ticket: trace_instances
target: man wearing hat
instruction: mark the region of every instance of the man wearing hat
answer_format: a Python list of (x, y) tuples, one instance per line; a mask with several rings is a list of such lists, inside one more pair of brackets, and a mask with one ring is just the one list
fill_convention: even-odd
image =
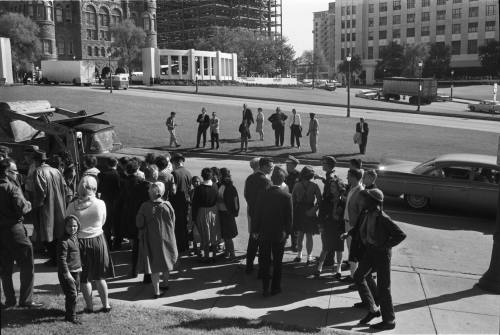
[(38, 150), (33, 152), (33, 158), (36, 168), (34, 175), (34, 198), (32, 203), (34, 208), (38, 208), (38, 220), (36, 230), (41, 242), (44, 242), (50, 258), (45, 264), (49, 266), (56, 266), (56, 240), (64, 236), (64, 221), (66, 209), (66, 185), (63, 176), (59, 170), (51, 167), (46, 163), (47, 159), (46, 153), (42, 150)]
[[(298, 163), (299, 165), (299, 160), (293, 156), (289, 155), (287, 160), (285, 161), (286, 165), (286, 170), (288, 174), (285, 178), (285, 182), (291, 195), (292, 192), (295, 185), (299, 180), (300, 173), (297, 169)], [(298, 232), (294, 229), (291, 234), (291, 249), (294, 253), (297, 251), (297, 236)]]
[(180, 253), (188, 250), (188, 216), (190, 205), (190, 197), (189, 193), (191, 186), (192, 174), (184, 167), (185, 157), (180, 153), (174, 153), (171, 159), (173, 168), (172, 177), (173, 175), (175, 185), (171, 202), (174, 209), (176, 218), (175, 231), (176, 241), (178, 250)]
[[(354, 280), (357, 285), (361, 299), (369, 308), (369, 312), (359, 323), (367, 324), (374, 318), (382, 316), (382, 322), (369, 326), (373, 329), (380, 330), (395, 329), (395, 315), (392, 300), (390, 284), (391, 260), (391, 249), (403, 241), (407, 236), (382, 209), (384, 195), (380, 189), (369, 189), (361, 192), (363, 206), (363, 210), (355, 227), (348, 232), (342, 235), (342, 239), (350, 235), (353, 239), (353, 246), (351, 250), (357, 253), (360, 260), (358, 267), (354, 275)], [(377, 271), (377, 283), (375, 283), (371, 275), (373, 271)], [(374, 299), (374, 294), (378, 294), (379, 310)], [(372, 281), (369, 286), (368, 281)]]

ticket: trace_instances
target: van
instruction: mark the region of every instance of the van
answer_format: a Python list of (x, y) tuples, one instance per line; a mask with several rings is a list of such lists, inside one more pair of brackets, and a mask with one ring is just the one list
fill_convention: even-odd
[(124, 90), (128, 89), (129, 85), (129, 78), (128, 74), (117, 74), (111, 76), (111, 81), (109, 77), (104, 80), (104, 83), (105, 89), (109, 89), (112, 83), (113, 90), (114, 89), (119, 90), (117, 89), (123, 88)]

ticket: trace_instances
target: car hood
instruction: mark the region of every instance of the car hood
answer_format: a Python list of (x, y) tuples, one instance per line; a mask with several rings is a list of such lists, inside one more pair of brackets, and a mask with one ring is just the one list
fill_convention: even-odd
[(421, 163), (417, 162), (401, 160), (386, 158), (382, 158), (380, 162), (378, 170), (381, 171), (385, 171), (405, 173), (413, 173), (414, 168), (420, 164)]

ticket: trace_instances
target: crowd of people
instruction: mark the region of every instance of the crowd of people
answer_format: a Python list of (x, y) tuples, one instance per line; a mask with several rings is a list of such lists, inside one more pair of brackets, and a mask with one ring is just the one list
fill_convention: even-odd
[[(283, 112), (280, 107), (277, 107), (274, 113), (267, 119), (270, 123), (275, 135), (275, 147), (284, 147), (285, 131), (287, 124), (290, 132), (290, 146), (293, 147), (301, 148), (301, 139), (303, 136), (303, 130), (301, 116), (297, 113), (296, 109), (292, 109), (292, 113), (290, 117)], [(196, 148), (206, 148), (207, 143), (207, 132), (210, 131), (210, 135), (211, 149), (220, 149), (219, 139), (220, 135), (221, 121), (216, 112), (212, 112), (212, 117), (209, 116), (205, 107), (202, 107), (201, 112), (197, 117), (196, 122), (198, 124), (196, 142)], [(255, 122), (255, 131), (259, 136), (260, 141), (264, 141), (264, 122), (265, 118), (262, 107), (257, 109), (257, 114), (255, 118), (251, 109), (244, 103), (242, 113), (242, 120), (238, 128), (240, 134), (241, 146), (240, 151), (248, 152), (248, 143), (251, 138), (252, 131), (251, 127)], [(365, 154), (368, 140), (369, 127), (364, 118), (360, 118), (359, 122), (356, 123), (353, 139), (354, 143), (359, 146), (360, 154)], [(316, 153), (318, 149), (319, 133), (319, 123), (315, 113), (309, 113), (310, 121), (305, 136), (309, 137), (309, 143), (312, 153)], [(177, 123), (175, 122), (176, 113), (173, 111), (167, 119), (165, 124), (170, 135), (170, 147), (180, 147), (176, 134)]]
[[(125, 239), (131, 243), (130, 276), (135, 277), (144, 272), (144, 282), (152, 284), (154, 299), (163, 296), (169, 288), (169, 275), (179, 262), (180, 255), (197, 257), (200, 263), (215, 263), (217, 253), (222, 253), (226, 262), (237, 260), (233, 240), (238, 234), (237, 218), (240, 214), (240, 198), (228, 168), (207, 167), (202, 169), (199, 176), (193, 176), (184, 165), (186, 159), (181, 153), (157, 155), (148, 154), (143, 161), (134, 157), (108, 158), (102, 171), (98, 170), (96, 157), (86, 156), (77, 184), (77, 170), (68, 157), (61, 155), (48, 158), (44, 152), (35, 148), (25, 152), (25, 159), (31, 164), (27, 176), (19, 179), (16, 162), (4, 154), (0, 163), (0, 201), (8, 205), (0, 208), (2, 282), (6, 299), (3, 307), (15, 306), (16, 302), (12, 281), (13, 261), (19, 263), (21, 274), (20, 306), (40, 307), (33, 299), (33, 248), (46, 250), (48, 258), (47, 266), (57, 265), (60, 284), (66, 296), (66, 319), (76, 323), (76, 298), (80, 290), (83, 294), (86, 314), (94, 312), (92, 300), (92, 281), (96, 285), (102, 304), (101, 312), (110, 312), (106, 280), (115, 276), (110, 250), (120, 250)], [(359, 290), (361, 301), (353, 306), (368, 309), (368, 314), (359, 322), (368, 323), (374, 318), (382, 316), (382, 322), (371, 326), (377, 329), (394, 329), (395, 319), (390, 290), (390, 270), (391, 248), (403, 240), (406, 236), (383, 211), (383, 194), (376, 186), (376, 172), (372, 169), (363, 172), (360, 159), (351, 160), (346, 183), (335, 174), (336, 159), (326, 155), (321, 161), (325, 177), (317, 175), (311, 165), (298, 170), (299, 160), (290, 155), (283, 168), (268, 157), (254, 158), (249, 162), (252, 170), (244, 185), (249, 237), (246, 253), (246, 274), (252, 274), (258, 259), (258, 278), (262, 279), (264, 296), (280, 294), (282, 288), (281, 279), (282, 263), (286, 242), (290, 240), (292, 250), (298, 254), (293, 261), (314, 265), (313, 276), (319, 279), (326, 265), (331, 265), (335, 279), (350, 284), (350, 288)], [(316, 233), (321, 235), (321, 252), (317, 261), (313, 256), (313, 237)], [(31, 242), (24, 227), (24, 217), (28, 217), (35, 223)], [(324, 186), (322, 192), (315, 179), (321, 180)], [(349, 275), (341, 276), (347, 266), (350, 271)]]

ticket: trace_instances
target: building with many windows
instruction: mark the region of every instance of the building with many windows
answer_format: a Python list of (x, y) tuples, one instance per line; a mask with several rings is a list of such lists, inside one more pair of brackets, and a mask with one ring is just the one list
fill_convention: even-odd
[(212, 0), (208, 1), (202, 0), (159, 0), (157, 9), (158, 21), (158, 43), (161, 48), (178, 49), (188, 49), (194, 47), (194, 40), (213, 36), (219, 27), (238, 28), (246, 28), (264, 33), (271, 37), (282, 37), (281, 20), (282, 12), (281, 0)]
[(108, 56), (113, 38), (110, 32), (111, 27), (128, 18), (133, 20), (137, 26), (143, 27), (147, 34), (147, 46), (156, 48), (156, 0), (37, 0), (11, 0), (7, 1), (0, 1), (0, 14), (4, 12), (15, 12), (23, 14), (31, 18), (39, 25), (44, 59), (75, 60), (91, 60), (95, 61), (97, 69), (101, 70), (108, 65)]
[(391, 41), (396, 41), (400, 45), (426, 43), (442, 43), (450, 47), (452, 55), (450, 64), (457, 74), (475, 74), (480, 66), (478, 48), (491, 40), (499, 40), (499, 0), (339, 0), (329, 4), (335, 7), (335, 22), (333, 30), (334, 39), (329, 41), (333, 44), (335, 68), (347, 55), (357, 55), (361, 57), (367, 83), (374, 83), (374, 70), (382, 48), (386, 47)]
[(313, 13), (313, 34), (314, 38), (313, 49), (313, 56), (315, 60), (315, 76), (319, 78), (328, 78), (332, 77), (335, 62), (334, 43), (331, 43), (335, 37), (334, 30), (335, 32), (335, 8), (334, 3), (329, 3), (329, 10), (317, 12)]

